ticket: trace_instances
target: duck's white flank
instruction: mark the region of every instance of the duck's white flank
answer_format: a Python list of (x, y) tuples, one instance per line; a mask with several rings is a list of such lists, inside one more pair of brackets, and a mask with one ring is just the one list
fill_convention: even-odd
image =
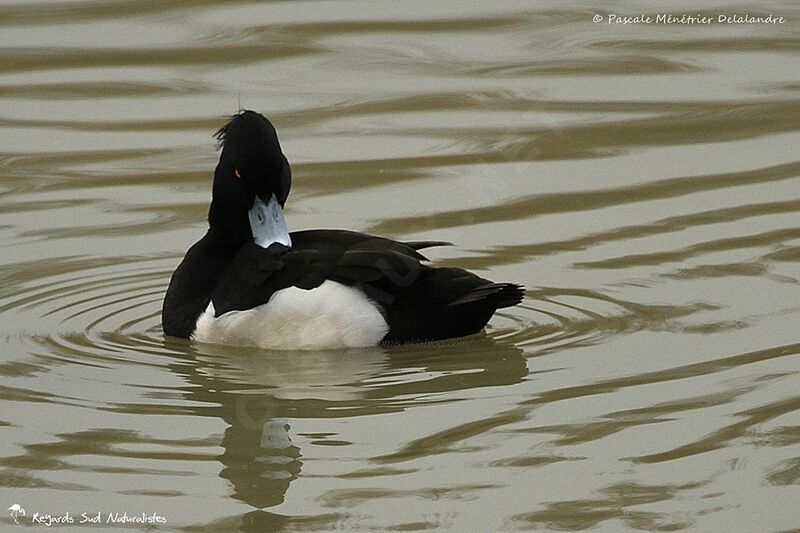
[(292, 287), (277, 291), (266, 304), (244, 311), (231, 311), (215, 318), (213, 301), (198, 319), (192, 339), (201, 342), (257, 347), (280, 350), (298, 350), (330, 349), (371, 346), (377, 345), (389, 330), (388, 324), (378, 309), (360, 289), (328, 280), (315, 289), (308, 290)]

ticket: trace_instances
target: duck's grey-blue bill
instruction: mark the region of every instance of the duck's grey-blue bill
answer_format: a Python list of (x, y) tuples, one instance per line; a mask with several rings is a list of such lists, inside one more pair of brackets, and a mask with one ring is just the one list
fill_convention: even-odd
[(274, 194), (267, 203), (256, 197), (252, 207), (249, 211), (249, 219), (255, 243), (261, 247), (266, 248), (275, 243), (280, 243), (288, 247), (292, 245), (291, 240), (282, 211), (281, 207)]

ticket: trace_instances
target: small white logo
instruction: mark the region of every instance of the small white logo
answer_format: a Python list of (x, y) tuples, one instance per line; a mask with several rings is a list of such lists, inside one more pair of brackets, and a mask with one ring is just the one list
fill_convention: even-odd
[(25, 516), (26, 514), (24, 509), (18, 504), (13, 504), (8, 510), (15, 523), (19, 523), (18, 516)]

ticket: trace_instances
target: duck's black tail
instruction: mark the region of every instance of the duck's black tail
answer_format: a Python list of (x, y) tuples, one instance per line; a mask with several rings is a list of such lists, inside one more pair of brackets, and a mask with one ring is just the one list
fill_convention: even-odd
[(462, 295), (457, 299), (449, 304), (449, 306), (454, 306), (481, 301), (495, 308), (504, 308), (513, 306), (521, 302), (525, 295), (525, 289), (522, 285), (511, 283), (490, 283), (490, 284), (479, 286)]
[(402, 243), (405, 245), (415, 250), (418, 250), (431, 247), (446, 246), (451, 246), (454, 244), (446, 241), (432, 241), (409, 241)]

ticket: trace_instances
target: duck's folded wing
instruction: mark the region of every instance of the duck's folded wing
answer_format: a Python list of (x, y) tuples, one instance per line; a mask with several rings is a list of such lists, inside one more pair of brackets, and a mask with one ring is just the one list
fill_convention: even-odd
[(288, 248), (279, 244), (274, 244), (265, 250), (251, 241), (241, 247), (219, 278), (211, 294), (216, 316), (219, 316), (230, 311), (251, 309), (268, 301), (274, 291), (278, 287), (273, 288), (274, 282), (278, 280), (278, 274), (285, 270), (284, 256)]
[(409, 280), (416, 276), (422, 268), (427, 268), (422, 265), (419, 258), (394, 249), (371, 249), (363, 247), (359, 247), (347, 251), (341, 256), (334, 266), (330, 274), (330, 279), (348, 284), (359, 282), (373, 282), (386, 278), (391, 281), (401, 282), (405, 279)]
[(344, 230), (311, 230), (292, 233), (293, 249), (276, 244), (264, 249), (250, 242), (242, 246), (221, 277), (212, 294), (212, 299), (217, 316), (233, 310), (246, 310), (266, 303), (275, 292), (293, 286), (308, 290), (315, 288), (330, 279), (350, 286), (383, 281), (402, 286), (410, 283), (417, 278), (421, 269), (429, 268), (420, 262), (428, 260), (412, 247), (404, 243)]

